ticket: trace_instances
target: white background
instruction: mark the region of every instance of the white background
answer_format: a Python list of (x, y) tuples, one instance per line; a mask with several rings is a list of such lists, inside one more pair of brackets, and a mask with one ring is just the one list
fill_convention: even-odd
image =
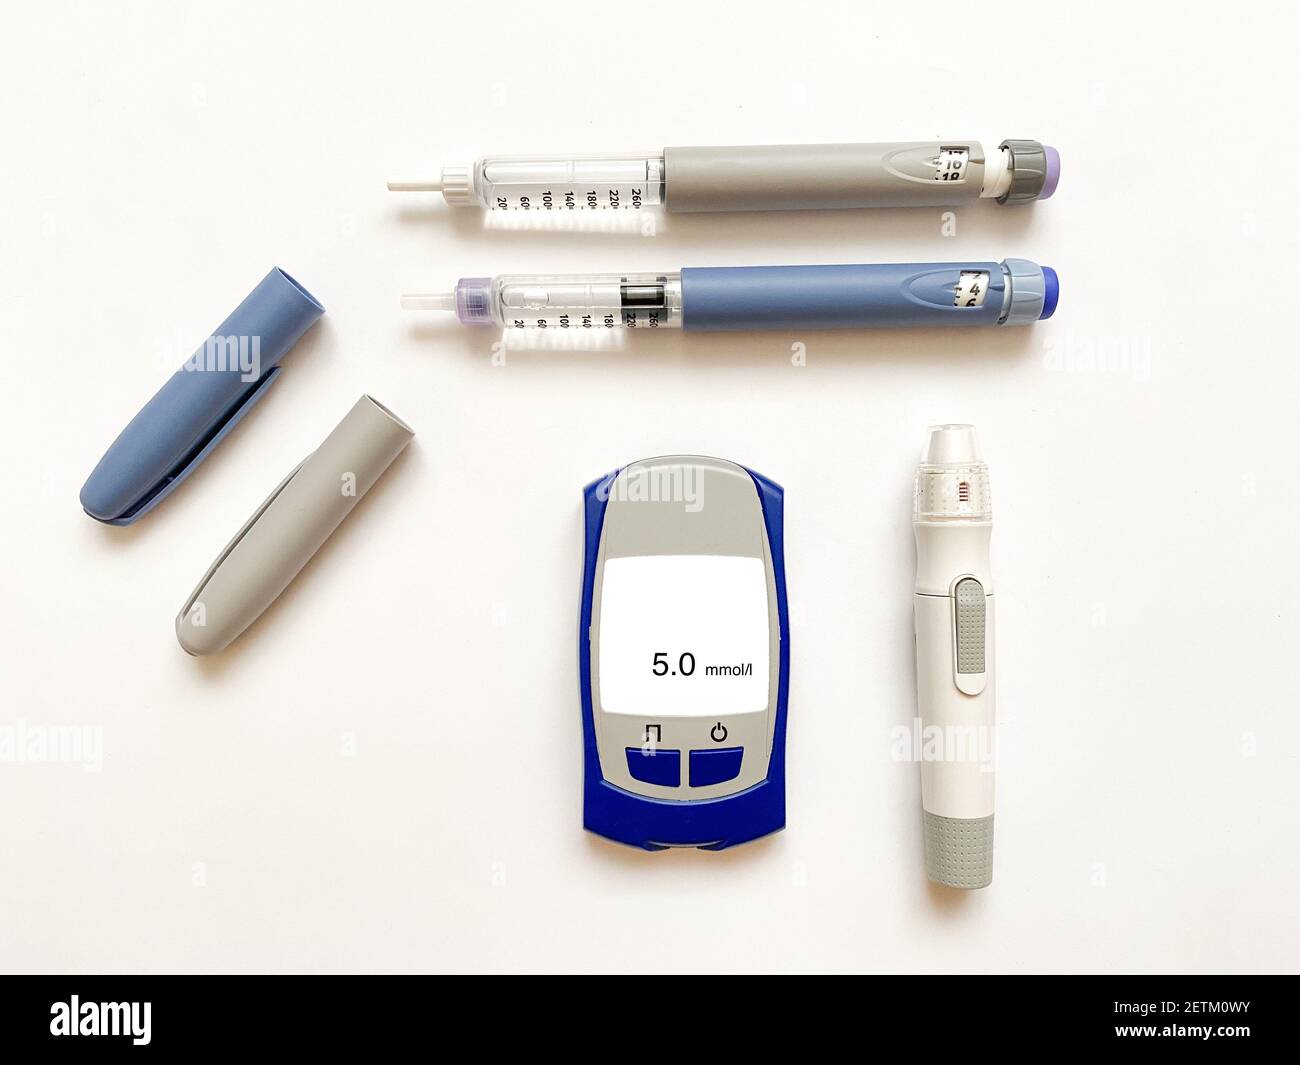
[[(1297, 648), (1296, 248), (1293, 15), (1278, 7), (1125, 4), (962, 13), (926, 5), (658, 3), (569, 10), (522, 4), (41, 3), (10, 17), (0, 41), (0, 343), (3, 360), (3, 725), (101, 728), (104, 765), (0, 764), (0, 966), (20, 970), (1294, 970), (1300, 960)], [(787, 831), (728, 853), (637, 853), (582, 832), (576, 650), (582, 484), (630, 459), (693, 451), (738, 460), (784, 484), (793, 653)], [(657, 150), (667, 145), (943, 138), (1035, 137), (1059, 146), (1064, 171), (1056, 198), (1029, 208), (963, 208), (951, 238), (932, 210), (670, 218), (653, 235), (485, 229), (482, 214), (384, 190), (384, 177), (494, 152)], [(1048, 324), (1019, 330), (636, 336), (623, 351), (518, 352), (492, 366), (490, 334), (398, 310), (398, 293), (477, 274), (812, 262), (998, 259), (1010, 254), (1054, 264), (1063, 280), (1060, 310)], [(976, 422), (994, 478), (1001, 746), (994, 886), (967, 896), (928, 886), (923, 876), (917, 767), (891, 758), (891, 731), (913, 715), (910, 488), (927, 423)], [(77, 491), (107, 445), (163, 380), (275, 263), (295, 274), (329, 309), (263, 403), (178, 492), (133, 529), (105, 528), (80, 513)], [(227, 654), (195, 661), (176, 645), (172, 618), (218, 550), (285, 472), (321, 440), (365, 390), (413, 424), (417, 440), (281, 599)]]

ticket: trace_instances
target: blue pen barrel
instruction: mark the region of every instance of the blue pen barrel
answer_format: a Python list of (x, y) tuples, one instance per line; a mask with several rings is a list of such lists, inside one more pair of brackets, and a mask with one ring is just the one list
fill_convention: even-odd
[[(714, 268), (686, 268), (681, 271), (683, 328), (693, 330), (817, 329), (877, 327), (994, 326), (1002, 320), (1008, 285), (1001, 264), (990, 262)], [(971, 286), (981, 283), (977, 275), (984, 274), (985, 291), (971, 295)]]
[(91, 517), (113, 524), (130, 524), (163, 498), (239, 420), (272, 382), (279, 361), (323, 311), (321, 305), (286, 273), (275, 267), (267, 275), (136, 415), (110, 446), (82, 488), (81, 505)]

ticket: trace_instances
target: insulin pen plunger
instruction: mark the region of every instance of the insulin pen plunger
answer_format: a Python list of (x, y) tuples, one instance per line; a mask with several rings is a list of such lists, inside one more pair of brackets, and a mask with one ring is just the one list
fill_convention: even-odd
[(441, 192), (449, 205), (525, 211), (634, 210), (662, 205), (670, 212), (749, 211), (914, 206), (956, 206), (984, 198), (1012, 204), (1050, 198), (1057, 186), (1061, 164), (1056, 150), (1033, 140), (1007, 140), (987, 154), (977, 140), (950, 140), (929, 142), (668, 148), (657, 154), (588, 156), (486, 157), (467, 165), (445, 166), (437, 178), (392, 178), (387, 185), (391, 191)]
[(921, 768), (926, 874), (934, 882), (957, 888), (982, 888), (992, 882), (994, 787), (992, 735), (994, 727), (994, 599), (989, 557), (992, 516), (988, 472), (980, 454), (972, 425), (942, 425), (931, 428), (926, 452), (916, 475), (913, 524), (917, 550), (914, 614), (918, 707), (923, 744)]

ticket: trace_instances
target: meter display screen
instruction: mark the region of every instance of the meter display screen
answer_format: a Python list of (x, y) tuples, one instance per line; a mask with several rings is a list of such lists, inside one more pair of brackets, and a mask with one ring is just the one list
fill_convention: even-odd
[(614, 557), (605, 561), (599, 615), (599, 685), (601, 709), (606, 713), (656, 717), (715, 717), (764, 711), (769, 706), (769, 616), (767, 579), (763, 560), (751, 557), (708, 555)]

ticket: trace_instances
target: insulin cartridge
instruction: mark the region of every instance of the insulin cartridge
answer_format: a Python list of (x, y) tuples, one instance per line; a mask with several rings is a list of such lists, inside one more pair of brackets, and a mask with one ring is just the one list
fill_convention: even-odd
[(622, 328), (681, 328), (707, 331), (760, 329), (1025, 325), (1053, 315), (1060, 291), (1055, 271), (1021, 258), (999, 262), (936, 263), (755, 267), (689, 268), (670, 274), (508, 275), (460, 279), (451, 293), (403, 295), (404, 309), (454, 312), (463, 324), (539, 330), (592, 330)]
[(986, 198), (1005, 204), (1050, 198), (1059, 181), (1060, 161), (1056, 150), (1033, 140), (1006, 140), (990, 153), (976, 140), (946, 140), (925, 142), (668, 148), (657, 154), (584, 156), (485, 157), (471, 164), (443, 167), (438, 178), (393, 178), (387, 183), (391, 191), (441, 192), (448, 204), (497, 210), (566, 212), (588, 210), (637, 210), (661, 205), (670, 212), (750, 211), (911, 206), (956, 206)]
[(994, 809), (993, 734), (994, 724), (994, 601), (989, 552), (992, 516), (988, 471), (981, 457), (972, 425), (943, 425), (930, 428), (927, 446), (915, 480), (913, 520), (917, 557), (914, 593), (914, 622), (919, 722), (926, 752), (920, 757), (926, 875), (934, 882), (957, 888), (983, 888), (992, 880)]

